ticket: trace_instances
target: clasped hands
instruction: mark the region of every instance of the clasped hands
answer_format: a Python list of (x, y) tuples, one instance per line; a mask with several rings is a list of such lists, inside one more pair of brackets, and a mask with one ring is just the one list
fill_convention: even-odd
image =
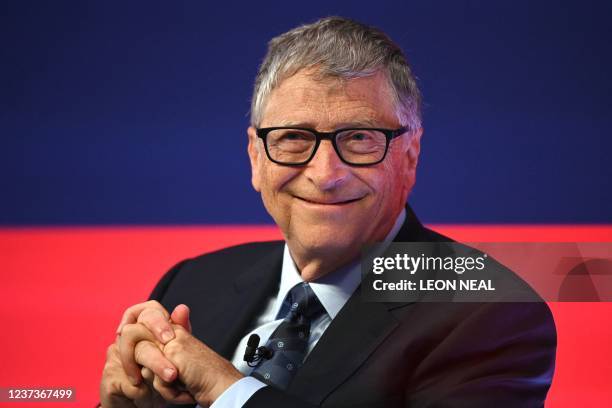
[(204, 407), (208, 406), (218, 398), (226, 389), (243, 376), (234, 366), (192, 335), (188, 307), (184, 305), (178, 305), (170, 315), (159, 302), (149, 301), (132, 306), (126, 310), (118, 327), (116, 341), (108, 347), (100, 389), (101, 403), (103, 408), (144, 407), (161, 407), (167, 402), (177, 404), (197, 403)]

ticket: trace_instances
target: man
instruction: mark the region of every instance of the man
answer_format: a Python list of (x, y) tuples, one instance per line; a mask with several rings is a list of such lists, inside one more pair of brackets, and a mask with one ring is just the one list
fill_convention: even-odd
[[(128, 308), (119, 326), (117, 340), (109, 349), (101, 386), (102, 406), (156, 406), (168, 402), (218, 406), (277, 407), (348, 406), (381, 407), (404, 406), (542, 406), (552, 377), (556, 340), (553, 319), (544, 303), (367, 303), (359, 298), (359, 256), (364, 245), (377, 242), (436, 242), (449, 240), (423, 227), (405, 202), (414, 185), (421, 139), (420, 96), (414, 77), (400, 49), (383, 32), (349, 20), (334, 17), (296, 28), (272, 40), (256, 80), (248, 138), (253, 187), (261, 194), (264, 205), (283, 233), (286, 242), (256, 243), (230, 248), (179, 263), (157, 284), (150, 301)], [(242, 359), (252, 333), (258, 334), (265, 348), (247, 363)]]

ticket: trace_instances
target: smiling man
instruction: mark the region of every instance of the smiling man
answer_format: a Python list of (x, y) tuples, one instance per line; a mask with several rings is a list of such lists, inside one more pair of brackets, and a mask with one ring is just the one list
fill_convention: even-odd
[(421, 140), (420, 95), (413, 75), (401, 50), (381, 31), (349, 20), (334, 17), (296, 28), (272, 40), (256, 79), (248, 138), (253, 187), (260, 193), (265, 207), (283, 233), (285, 241), (242, 245), (178, 263), (157, 285), (150, 300), (127, 309), (119, 326), (117, 340), (109, 349), (101, 385), (101, 402), (104, 407), (151, 406), (182, 402), (217, 407), (274, 407), (513, 406), (542, 406), (552, 377), (556, 341), (554, 323), (544, 303), (367, 303), (360, 298), (360, 253), (365, 245), (380, 242), (443, 242), (449, 240), (422, 226), (406, 202), (415, 180)]
[[(348, 79), (322, 76), (317, 66), (304, 69), (283, 80), (269, 95), (258, 128), (251, 126), (248, 130), (253, 187), (261, 193), (265, 207), (282, 231), (294, 261), (304, 281), (312, 281), (329, 273), (357, 257), (364, 244), (383, 241), (404, 208), (407, 196), (414, 184), (421, 129), (411, 129), (400, 124), (390, 84), (385, 73), (379, 71), (367, 76)], [(328, 132), (331, 140), (317, 139), (317, 131)]]

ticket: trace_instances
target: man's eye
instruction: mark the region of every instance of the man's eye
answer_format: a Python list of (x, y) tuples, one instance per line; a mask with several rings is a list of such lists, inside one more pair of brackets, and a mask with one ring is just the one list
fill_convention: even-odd
[(360, 132), (355, 132), (349, 133), (340, 138), (341, 141), (346, 143), (355, 142), (355, 143), (360, 142), (364, 142), (371, 141), (373, 140), (373, 136), (368, 132), (358, 131)]
[(291, 141), (295, 141), (306, 140), (307, 136), (303, 134), (295, 132), (290, 132), (292, 133), (286, 133), (281, 136), (282, 140)]
[(350, 139), (357, 141), (361, 141), (366, 140), (370, 137), (367, 134), (363, 133), (355, 133), (350, 136)]

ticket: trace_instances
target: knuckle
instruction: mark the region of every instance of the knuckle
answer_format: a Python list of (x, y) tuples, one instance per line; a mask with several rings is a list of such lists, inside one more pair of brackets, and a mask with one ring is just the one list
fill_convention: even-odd
[(145, 309), (148, 307), (159, 308), (163, 309), (163, 307), (158, 301), (152, 300), (147, 301), (133, 305), (127, 308), (123, 314), (122, 321), (129, 323), (133, 322), (137, 316), (139, 310)]
[[(172, 352), (176, 353), (177, 352), (184, 347), (183, 342), (184, 344), (184, 339), (180, 338), (177, 336), (176, 338), (166, 344), (167, 349), (168, 347), (168, 352)], [(166, 350), (165, 348), (164, 351)]]
[(114, 358), (116, 354), (116, 343), (115, 345), (114, 343), (109, 346), (108, 347), (106, 351), (106, 360), (108, 361)]
[(122, 321), (126, 322), (130, 322), (131, 318), (135, 312), (138, 308), (139, 305), (132, 305), (125, 310), (122, 317)]
[(139, 323), (142, 323), (147, 321), (150, 319), (152, 310), (155, 310), (153, 309), (147, 308), (140, 312), (140, 313), (138, 316), (136, 321)]
[(121, 319), (121, 323), (124, 323), (128, 318), (130, 314), (130, 308), (127, 308), (123, 313)]
[(114, 362), (110, 361), (106, 361), (104, 364), (102, 374), (103, 377), (107, 377), (107, 376), (111, 375), (112, 371), (114, 367)]
[(150, 300), (144, 303), (145, 304), (153, 308), (160, 310), (160, 309), (165, 310), (161, 303), (155, 300)]
[(141, 310), (136, 319), (137, 322), (150, 323), (167, 322), (170, 316), (169, 314), (162, 305), (155, 301), (149, 301), (154, 303), (149, 304)]
[(145, 342), (138, 342), (136, 346), (134, 352), (134, 358), (136, 362), (141, 362), (145, 360), (146, 358), (147, 352), (146, 347), (147, 343)]
[(129, 336), (133, 334), (137, 326), (133, 323), (128, 323), (123, 326), (121, 333), (121, 337), (124, 338)]
[(146, 309), (140, 314), (138, 318), (138, 322), (144, 324), (145, 326), (160, 332), (168, 326), (167, 320), (161, 311), (154, 309)]
[(159, 309), (148, 307), (142, 311), (139, 317), (147, 317), (149, 318), (153, 317), (157, 317), (161, 315), (161, 311)]
[(166, 357), (171, 360), (175, 358), (177, 354), (180, 354), (179, 349), (178, 351), (177, 341), (171, 341), (164, 347), (163, 352)]
[(173, 328), (177, 339), (179, 340), (183, 340), (189, 337), (190, 336), (189, 332), (185, 330), (182, 326), (178, 325), (174, 325)]
[(151, 368), (155, 368), (159, 363), (161, 355), (161, 352), (155, 344), (149, 341), (144, 341), (137, 343), (134, 354), (134, 358), (136, 363), (144, 366), (148, 366)]

